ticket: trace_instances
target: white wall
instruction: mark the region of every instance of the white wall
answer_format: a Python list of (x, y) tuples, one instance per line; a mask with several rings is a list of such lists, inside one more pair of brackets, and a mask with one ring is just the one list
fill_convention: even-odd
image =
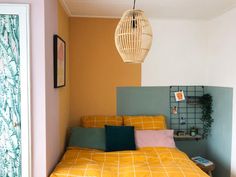
[[(236, 8), (224, 14), (219, 17), (212, 20), (208, 23), (208, 50), (207, 67), (208, 65), (207, 74), (207, 80), (209, 85), (214, 86), (228, 86), (234, 88), (234, 92), (233, 105), (236, 104), (236, 21), (235, 23), (236, 15)], [(235, 177), (236, 175), (236, 116), (236, 107), (233, 106), (233, 126), (232, 130), (233, 130), (232, 138), (231, 171), (231, 177)]]
[[(236, 8), (235, 8), (216, 18), (209, 21), (204, 21), (170, 20), (150, 20), (153, 30), (154, 38), (152, 47), (142, 67), (142, 86), (158, 86), (181, 85), (202, 85), (232, 87), (234, 88), (234, 92), (233, 105), (236, 105), (236, 21)], [(231, 167), (231, 177), (236, 177), (236, 107), (233, 107), (233, 125)]]
[(236, 25), (235, 21), (236, 15), (236, 9), (234, 9), (217, 18), (213, 20), (208, 23), (208, 56), (207, 60), (208, 62), (207, 79), (209, 84), (212, 85), (229, 86), (236, 85), (236, 80), (235, 76), (236, 72), (235, 68), (236, 66)]
[(154, 38), (153, 39), (152, 47), (142, 67), (142, 85), (147, 86), (188, 85), (201, 85), (206, 83), (205, 77), (206, 71), (206, 65), (205, 65), (207, 49), (207, 40), (206, 21), (190, 20), (149, 20), (152, 26)]

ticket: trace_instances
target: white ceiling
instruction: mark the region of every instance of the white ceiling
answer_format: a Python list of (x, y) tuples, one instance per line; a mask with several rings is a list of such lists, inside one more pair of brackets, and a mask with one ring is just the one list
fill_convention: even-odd
[[(136, 8), (144, 10), (147, 17), (152, 18), (169, 18), (192, 19), (210, 19), (220, 15), (225, 12), (235, 7), (236, 7), (236, 0), (136, 0)], [(70, 16), (91, 17), (117, 18), (121, 17), (122, 13), (127, 9), (131, 9), (133, 4), (133, 0), (60, 0), (67, 12)]]

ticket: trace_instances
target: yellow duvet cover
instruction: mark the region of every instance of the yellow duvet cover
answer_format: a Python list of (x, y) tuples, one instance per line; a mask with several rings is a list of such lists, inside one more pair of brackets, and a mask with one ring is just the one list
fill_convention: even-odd
[(155, 147), (153, 148), (142, 148), (138, 150), (134, 151), (127, 151), (105, 152), (97, 150), (91, 149), (73, 148), (69, 148), (64, 155), (61, 161), (57, 166), (54, 171), (49, 177), (209, 177), (205, 173), (198, 168), (187, 156), (187, 155), (177, 149), (173, 148), (165, 148)]

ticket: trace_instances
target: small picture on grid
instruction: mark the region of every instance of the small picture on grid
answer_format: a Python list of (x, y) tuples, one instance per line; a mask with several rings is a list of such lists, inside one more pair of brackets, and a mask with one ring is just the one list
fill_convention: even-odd
[(183, 91), (179, 91), (174, 93), (175, 94), (175, 98), (177, 102), (182, 101), (186, 100), (185, 99), (184, 92)]

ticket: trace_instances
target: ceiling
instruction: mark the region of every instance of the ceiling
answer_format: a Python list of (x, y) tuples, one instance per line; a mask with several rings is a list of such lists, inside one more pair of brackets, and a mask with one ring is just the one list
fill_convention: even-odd
[[(167, 18), (190, 19), (210, 19), (220, 15), (229, 10), (236, 7), (236, 0), (136, 0), (136, 8), (144, 10), (147, 17), (152, 18)], [(67, 12), (70, 16), (89, 17), (117, 18), (121, 17), (122, 13), (126, 10), (132, 8), (133, 0), (60, 0)]]

